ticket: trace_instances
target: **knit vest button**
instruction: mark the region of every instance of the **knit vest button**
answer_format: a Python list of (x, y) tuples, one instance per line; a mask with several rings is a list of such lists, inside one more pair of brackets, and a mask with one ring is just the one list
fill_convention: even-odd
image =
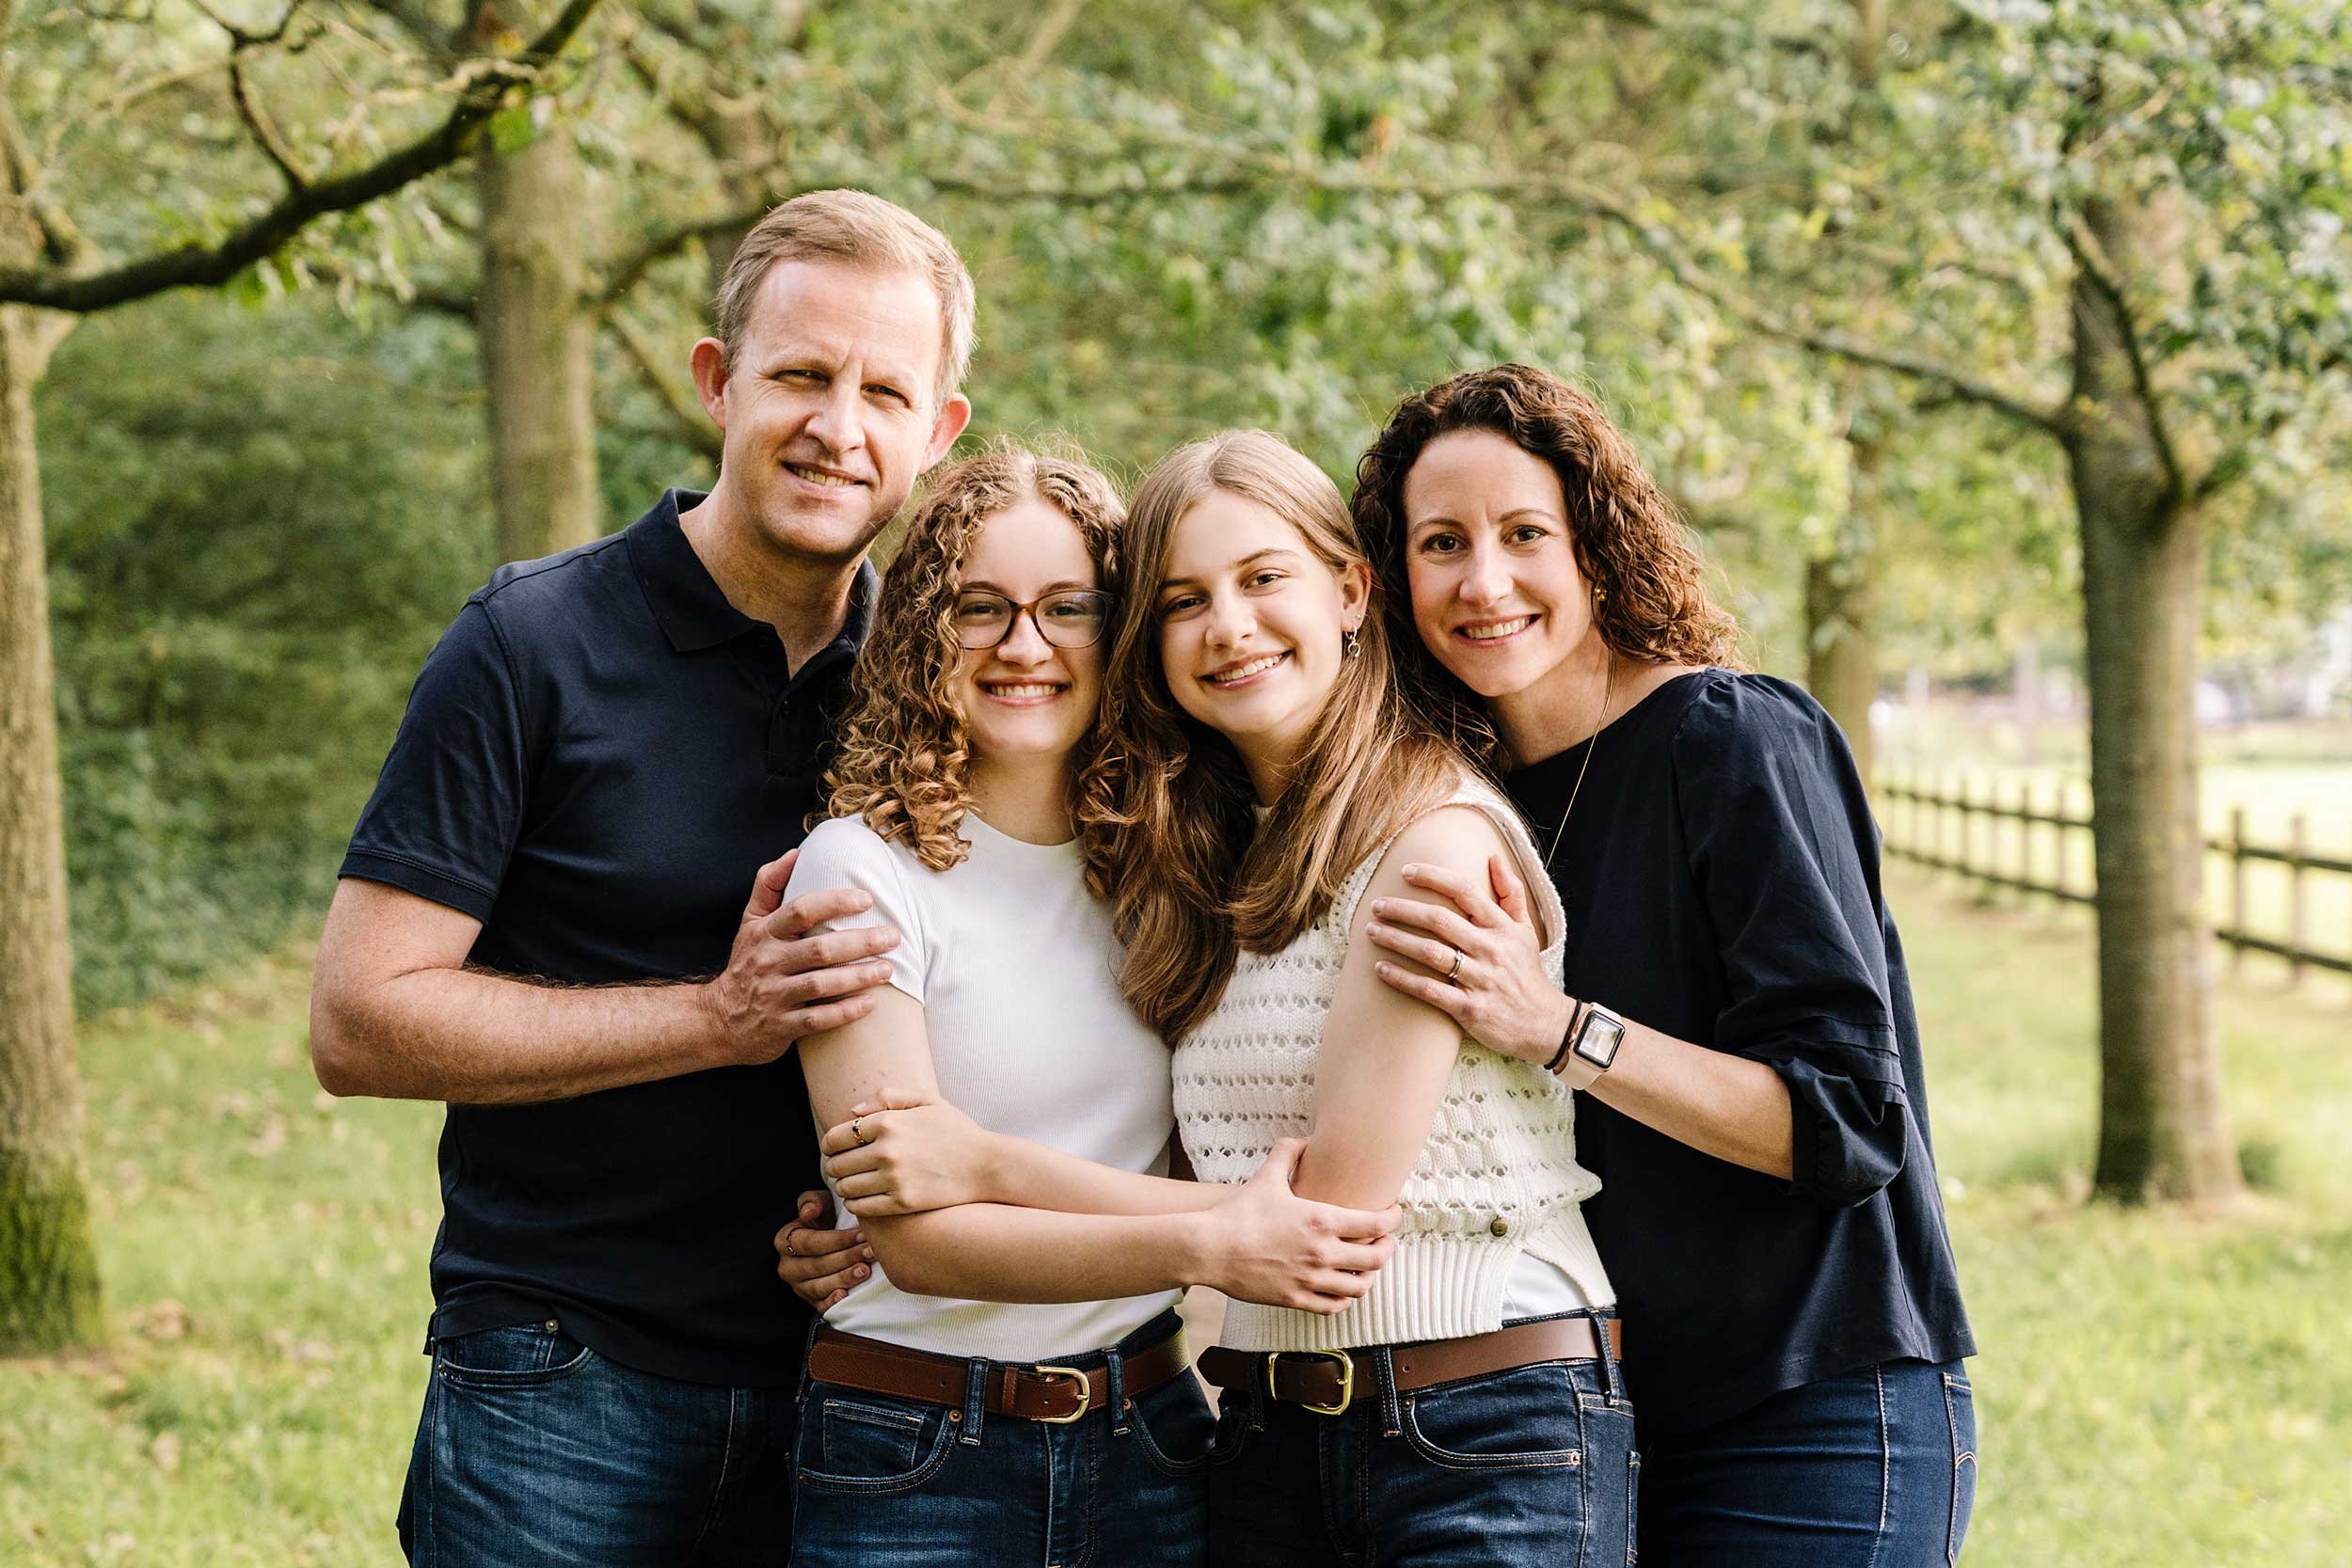
[(1491, 1222), (1489, 1227), (1490, 1234), (1499, 1238), (1506, 1236), (1509, 1230), (1509, 1223), (1504, 1217), (1497, 1216)]

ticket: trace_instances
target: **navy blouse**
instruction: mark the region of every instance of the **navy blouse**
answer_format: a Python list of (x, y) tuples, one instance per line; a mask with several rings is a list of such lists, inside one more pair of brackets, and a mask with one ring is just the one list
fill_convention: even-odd
[(1578, 1106), (1579, 1156), (1605, 1183), (1584, 1211), (1621, 1299), (1629, 1382), (1645, 1429), (1661, 1434), (1692, 1430), (1736, 1415), (1777, 1392), (1888, 1359), (1949, 1360), (1974, 1354), (1933, 1171), (1918, 1034), (1899, 938), (1881, 892), (1877, 832), (1843, 735), (1803, 689), (1770, 677), (1709, 669), (1668, 682), (1591, 740), (1519, 770), (1505, 781), (1542, 847), (1549, 847), (1588, 748), (1597, 748), (1549, 868), (1567, 911), (1566, 990), (1673, 1037), (1770, 1064), (1786, 1081), (1793, 1105), (1793, 1180), (1784, 1181), (1704, 1154), (1583, 1095)]

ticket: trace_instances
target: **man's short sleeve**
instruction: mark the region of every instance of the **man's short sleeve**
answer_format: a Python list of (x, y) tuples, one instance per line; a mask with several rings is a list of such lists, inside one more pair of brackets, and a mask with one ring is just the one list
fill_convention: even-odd
[(922, 918), (909, 878), (930, 875), (901, 850), (882, 839), (859, 818), (842, 816), (820, 823), (801, 846), (786, 895), (787, 901), (827, 889), (854, 888), (867, 893), (874, 900), (868, 911), (827, 922), (824, 930), (890, 926), (899, 933), (899, 944), (881, 956), (891, 966), (890, 985), (919, 1003), (925, 1001), (928, 944)]
[(376, 786), (358, 823), (340, 875), (389, 884), (486, 922), (495, 902), (522, 822), (532, 749), (526, 714), (508, 651), (486, 608), (477, 600), (469, 602), (425, 660)]

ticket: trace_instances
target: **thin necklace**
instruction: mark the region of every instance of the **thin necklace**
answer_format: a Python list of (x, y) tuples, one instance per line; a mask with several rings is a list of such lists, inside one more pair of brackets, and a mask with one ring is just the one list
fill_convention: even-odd
[(1603, 705), (1595, 729), (1586, 745), (1586, 754), (1581, 760), (1566, 804), (1545, 859), (1545, 871), (1549, 875), (1568, 817), (1572, 813), (1593, 753), (1597, 750), (1598, 735), (1605, 726), (1613, 690), (1614, 657), (1613, 648), (1608, 655), (1604, 686)]

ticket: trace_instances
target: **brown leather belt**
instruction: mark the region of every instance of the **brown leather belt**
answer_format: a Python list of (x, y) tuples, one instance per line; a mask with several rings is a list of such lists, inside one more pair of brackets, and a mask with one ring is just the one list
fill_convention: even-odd
[[(942, 1406), (961, 1407), (966, 1397), (970, 1362), (962, 1358), (917, 1351), (820, 1326), (808, 1355), (808, 1372), (813, 1380)], [(1074, 1422), (1090, 1410), (1108, 1407), (1110, 1398), (1107, 1367), (1082, 1368), (990, 1363), (985, 1384), (985, 1407), (990, 1414), (1057, 1424)], [(1181, 1325), (1159, 1344), (1122, 1358), (1122, 1390), (1130, 1401), (1184, 1372), (1189, 1364)]]
[[(1577, 1317), (1518, 1324), (1486, 1334), (1389, 1348), (1395, 1387), (1400, 1393), (1542, 1362), (1597, 1359), (1599, 1352), (1591, 1319)], [(1359, 1371), (1368, 1390), (1373, 1377), (1369, 1354), (1338, 1350), (1251, 1354), (1220, 1346), (1203, 1352), (1199, 1364), (1202, 1377), (1222, 1389), (1263, 1387), (1275, 1398), (1325, 1415), (1345, 1411), (1358, 1390)], [(1621, 1359), (1622, 1322), (1609, 1319), (1610, 1355)]]

